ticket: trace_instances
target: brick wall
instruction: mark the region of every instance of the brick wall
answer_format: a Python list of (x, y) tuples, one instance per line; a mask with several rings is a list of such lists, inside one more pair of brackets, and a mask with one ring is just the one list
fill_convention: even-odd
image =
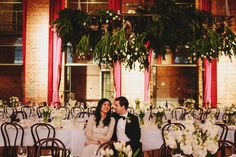
[(26, 45), (25, 78), (25, 86), (24, 91), (26, 101), (30, 99), (30, 98), (35, 99), (36, 102), (47, 101), (47, 91), (48, 83), (47, 85), (48, 77), (48, 39), (49, 17), (49, 0), (31, 0), (27, 2), (27, 8), (26, 41)]
[[(233, 56), (233, 59), (231, 60), (227, 57), (223, 56), (219, 58), (219, 61), (217, 65), (217, 86), (218, 98), (218, 102), (227, 105), (234, 103), (236, 103), (236, 98), (235, 100), (236, 94), (236, 60)], [(218, 15), (226, 15), (226, 13), (225, 0), (212, 0), (212, 13)], [(232, 28), (236, 33), (236, 16), (235, 18), (236, 12), (236, 1), (234, 0), (228, 0), (229, 5), (229, 9), (230, 15), (235, 16), (231, 19), (232, 25), (233, 23)]]

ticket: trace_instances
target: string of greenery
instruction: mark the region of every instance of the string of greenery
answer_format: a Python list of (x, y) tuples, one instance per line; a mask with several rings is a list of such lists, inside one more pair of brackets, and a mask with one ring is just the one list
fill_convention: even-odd
[(123, 15), (107, 10), (99, 11), (93, 14), (88, 14), (79, 10), (74, 10), (66, 9), (58, 11), (59, 17), (52, 23), (55, 24), (57, 34), (62, 38), (62, 50), (66, 51), (70, 45), (72, 52), (76, 53), (81, 57), (85, 58), (91, 55), (100, 67), (103, 64), (113, 67), (114, 62), (119, 61), (123, 63), (127, 68), (132, 69), (139, 63), (139, 69), (145, 69), (149, 67), (148, 56), (151, 48), (156, 54), (164, 57), (167, 52), (166, 50), (170, 48), (172, 52), (185, 48), (193, 60), (200, 58), (208, 58), (209, 60), (224, 55), (231, 57), (236, 54), (236, 36), (230, 28), (228, 17), (220, 16), (214, 16), (210, 13), (204, 12), (196, 9), (195, 6), (181, 5), (177, 5), (174, 0), (156, 0), (156, 4), (148, 8), (139, 8), (136, 15)]

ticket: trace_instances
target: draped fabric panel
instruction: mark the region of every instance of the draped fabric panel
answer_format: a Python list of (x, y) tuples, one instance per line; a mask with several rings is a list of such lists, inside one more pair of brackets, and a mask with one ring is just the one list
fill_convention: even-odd
[(119, 0), (108, 0), (108, 8), (109, 10), (113, 10), (116, 11), (121, 10), (121, 1)]
[(113, 70), (114, 78), (114, 84), (116, 93), (116, 97), (122, 96), (121, 95), (121, 78), (122, 66), (120, 62), (118, 61), (114, 63), (114, 68), (113, 66), (114, 70), (113, 68), (114, 72)]
[(144, 75), (144, 102), (146, 102), (150, 101), (149, 87), (150, 81), (151, 68), (151, 64), (152, 54), (153, 53), (152, 50), (152, 48), (149, 53), (148, 60), (149, 61), (149, 65), (148, 69), (145, 70)]
[[(59, 102), (59, 91), (61, 72), (62, 57), (61, 46), (62, 40), (59, 38), (54, 30), (55, 30), (54, 26), (50, 26), (49, 31), (49, 42), (48, 69), (48, 101), (49, 103), (54, 102)], [(50, 23), (58, 17), (58, 13), (57, 13), (60, 9), (64, 9), (64, 0), (52, 0), (50, 1), (49, 14), (49, 23)]]
[[(118, 62), (114, 62), (113, 65), (113, 70), (114, 80), (114, 84), (115, 88), (116, 96), (117, 97), (121, 96), (121, 78), (122, 66), (120, 62), (121, 61), (116, 61)], [(108, 8), (109, 10), (113, 10), (116, 11), (121, 10), (121, 1), (119, 0), (108, 0)]]
[(204, 97), (203, 104), (204, 102), (204, 107), (207, 107), (209, 102), (210, 105), (211, 103), (211, 94), (212, 92), (211, 89), (212, 91), (211, 87), (211, 83), (212, 71), (211, 73), (212, 67), (211, 68), (212, 64), (210, 63), (209, 62), (206, 58), (204, 61)]
[[(211, 107), (218, 107), (216, 106), (217, 102), (217, 62), (214, 58), (210, 63), (206, 58), (204, 61), (204, 80), (203, 84), (204, 94), (203, 101), (203, 105), (205, 108), (208, 103), (211, 104)], [(199, 9), (210, 12), (211, 10), (211, 0), (200, 0), (199, 3)]]
[[(26, 76), (26, 65), (25, 67), (26, 63), (26, 29), (27, 13), (27, 0), (23, 0), (23, 20), (22, 35), (22, 47), (23, 65), (24, 73), (24, 77), (23, 81), (24, 80), (23, 84), (25, 84)], [(25, 99), (25, 95), (22, 97), (24, 98), (23, 103), (27, 102), (26, 101)], [(23, 93), (25, 94), (25, 92)]]

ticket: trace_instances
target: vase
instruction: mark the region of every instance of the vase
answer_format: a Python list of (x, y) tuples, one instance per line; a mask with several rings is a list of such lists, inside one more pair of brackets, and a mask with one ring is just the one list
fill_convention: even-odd
[(48, 115), (46, 114), (44, 115), (43, 116), (43, 121), (44, 123), (48, 123)]
[(158, 128), (161, 128), (163, 123), (162, 118), (162, 116), (157, 116), (156, 121), (156, 125), (157, 123)]
[(144, 118), (140, 118), (140, 125), (144, 125)]
[(136, 104), (136, 110), (140, 110), (140, 103), (138, 101)]

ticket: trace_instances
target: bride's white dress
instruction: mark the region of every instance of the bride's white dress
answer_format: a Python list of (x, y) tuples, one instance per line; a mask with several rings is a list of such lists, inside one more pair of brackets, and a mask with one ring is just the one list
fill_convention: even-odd
[(102, 122), (103, 119), (101, 119), (98, 126), (96, 126), (95, 116), (91, 116), (88, 121), (88, 122), (85, 133), (87, 138), (87, 143), (92, 143), (94, 144), (89, 144), (84, 148), (80, 157), (91, 157), (95, 155), (97, 150), (99, 146), (100, 145), (96, 144), (99, 139), (104, 139), (102, 140), (109, 141), (111, 138), (113, 133), (115, 122), (115, 120), (112, 116), (111, 119), (110, 123), (108, 126), (104, 126)]

